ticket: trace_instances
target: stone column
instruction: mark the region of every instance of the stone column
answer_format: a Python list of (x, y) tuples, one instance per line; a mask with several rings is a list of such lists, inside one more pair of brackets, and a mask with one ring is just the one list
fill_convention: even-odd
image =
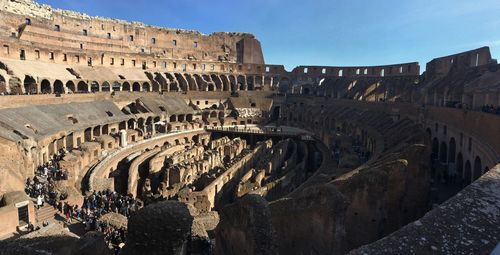
[(120, 146), (122, 147), (126, 147), (127, 145), (127, 131), (125, 130), (120, 130)]

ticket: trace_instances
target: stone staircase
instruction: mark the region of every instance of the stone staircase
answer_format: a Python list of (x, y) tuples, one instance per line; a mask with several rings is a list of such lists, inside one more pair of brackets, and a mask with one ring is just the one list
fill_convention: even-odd
[(52, 223), (56, 222), (55, 217), (55, 216), (58, 212), (53, 206), (46, 204), (44, 206), (37, 210), (36, 211), (36, 217), (37, 223), (42, 223), (45, 221)]

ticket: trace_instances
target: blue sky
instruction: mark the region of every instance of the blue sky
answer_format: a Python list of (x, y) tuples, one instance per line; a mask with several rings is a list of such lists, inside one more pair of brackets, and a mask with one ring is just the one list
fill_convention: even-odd
[(103, 16), (143, 22), (147, 24), (176, 28), (194, 29), (206, 34), (221, 31), (254, 33), (262, 45), (265, 59), (267, 64), (283, 64), (289, 70), (298, 65), (321, 65), (340, 66), (377, 65), (418, 61), (423, 71), (425, 63), (436, 57), (452, 54), (483, 46), (490, 46), (493, 58), (500, 58), (500, 0), (362, 0), (192, 0), (86, 0), (82, 1), (68, 0), (37, 0), (57, 8), (69, 9), (87, 13), (93, 16)]

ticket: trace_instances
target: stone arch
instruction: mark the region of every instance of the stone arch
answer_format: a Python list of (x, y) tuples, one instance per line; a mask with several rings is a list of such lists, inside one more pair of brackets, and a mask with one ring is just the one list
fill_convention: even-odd
[(233, 75), (229, 75), (228, 77), (230, 85), (230, 90), (233, 91), (237, 91), (238, 89), (236, 77)]
[(207, 87), (207, 91), (215, 91), (215, 85), (213, 83), (209, 83)]
[(184, 74), (185, 78), (186, 79), (189, 86), (189, 90), (193, 91), (197, 91), (198, 90), (196, 82), (194, 78), (189, 74)]
[(48, 80), (44, 79), (43, 81), (42, 79), (41, 86), (41, 93), (44, 94), (48, 94), (52, 93), (52, 90), (50, 82)]
[[(62, 81), (58, 80), (57, 79), (54, 83), (54, 93), (59, 94), (64, 94), (65, 92), (64, 86)], [(70, 82), (72, 81), (68, 81), (68, 83)]]
[(127, 121), (127, 125), (128, 129), (135, 129), (136, 123), (135, 119), (130, 119)]
[(69, 81), (67, 82), (66, 83), (66, 93), (74, 93), (76, 91), (76, 87), (73, 81)]
[(263, 80), (262, 82), (263, 77), (261, 76), (255, 76), (254, 79), (254, 88), (259, 88), (260, 90), (263, 85)]
[(171, 115), (169, 118), (169, 122), (176, 122), (177, 121), (177, 117), (174, 113), (174, 115)]
[(122, 91), (130, 91), (130, 83), (128, 82), (124, 82), (122, 86)]
[(447, 159), (448, 153), (447, 149), (447, 145), (444, 141), (442, 142), (441, 143), (440, 147), (439, 158), (440, 162), (445, 163), (447, 163)]
[(247, 90), (251, 91), (255, 90), (255, 84), (254, 77), (252, 76), (247, 76)]
[(92, 128), (90, 127), (84, 130), (84, 141), (86, 142), (90, 142), (92, 139)]
[(109, 92), (111, 90), (111, 86), (110, 86), (109, 82), (105, 81), (102, 83), (102, 86), (101, 91), (105, 92)]
[(464, 171), (464, 184), (467, 185), (471, 183), (472, 178), (472, 174), (471, 165), (469, 160), (467, 160), (465, 164)]
[(80, 81), (79, 83), (78, 81), (77, 87), (77, 91), (80, 92), (84, 93), (88, 92), (88, 84), (86, 82), (82, 81)]
[(215, 74), (214, 74), (210, 75), (210, 76), (212, 80), (215, 84), (216, 91), (222, 91), (222, 82), (219, 76)]
[(122, 86), (118, 81), (114, 81), (112, 84), (112, 91), (121, 91)]
[[(168, 87), (168, 82), (162, 74), (158, 72), (155, 72), (154, 75), (154, 80), (158, 83), (159, 87), (157, 91), (166, 91), (168, 90), (167, 85)], [(155, 86), (153, 83), (153, 89), (155, 92)]]
[(134, 82), (132, 86), (132, 91), (137, 92), (141, 91), (141, 84), (140, 86), (139, 82)]
[(267, 87), (271, 87), (272, 85), (272, 80), (270, 76), (265, 76), (264, 79), (264, 83), (263, 85)]
[(481, 160), (479, 156), (476, 156), (474, 162), (473, 180), (477, 180), (482, 174), (482, 167)]
[(151, 87), (149, 83), (148, 82), (144, 82), (142, 85), (142, 91), (149, 92)]
[(207, 83), (200, 75), (196, 74), (193, 75), (193, 76), (197, 84), (199, 92), (200, 91), (206, 91), (207, 89)]
[(226, 75), (220, 75), (220, 78), (222, 82), (222, 90), (225, 91), (230, 91), (230, 85), (229, 80)]
[(26, 94), (36, 94), (37, 92), (37, 84), (35, 80), (32, 76), (26, 75), (25, 74), (25, 78), (23, 83), (24, 87), (24, 90)]
[(174, 75), (176, 79), (179, 83), (179, 86), (182, 91), (187, 91), (189, 90), (189, 86), (184, 76), (178, 73), (174, 73)]
[(0, 93), (4, 93), (7, 92), (7, 84), (5, 79), (1, 74), (0, 77)]
[(99, 88), (100, 85), (99, 84), (97, 81), (92, 81), (91, 84), (91, 92), (98, 92), (100, 91)]
[(437, 138), (435, 137), (432, 141), (432, 148), (431, 155), (431, 159), (433, 159), (433, 160), (438, 158), (439, 148), (439, 142)]
[(211, 111), (209, 117), (212, 118), (217, 118), (217, 112), (216, 111), (212, 111), (212, 113)]
[(92, 133), (94, 137), (101, 136), (101, 127), (99, 124), (97, 127), (96, 125), (93, 129)]
[(450, 138), (448, 154), (448, 162), (453, 163), (455, 163), (456, 145), (456, 142), (454, 137)]
[(110, 125), (106, 124), (102, 126), (102, 129), (101, 133), (102, 135), (106, 135), (109, 134), (109, 126)]
[(429, 138), (430, 139), (432, 139), (432, 133), (431, 128), (427, 128), (426, 131)]

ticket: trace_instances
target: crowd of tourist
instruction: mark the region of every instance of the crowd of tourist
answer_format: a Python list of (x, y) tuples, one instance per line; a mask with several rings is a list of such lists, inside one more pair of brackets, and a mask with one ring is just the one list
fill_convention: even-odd
[(481, 107), (481, 111), (487, 113), (495, 114), (500, 115), (500, 107), (496, 107), (492, 105), (485, 105)]
[(59, 210), (63, 212), (67, 221), (71, 223), (72, 219), (75, 219), (83, 223), (86, 231), (98, 231), (104, 233), (106, 242), (117, 254), (121, 246), (119, 245), (125, 242), (125, 234), (126, 232), (124, 228), (116, 228), (101, 220), (101, 216), (102, 216), (108, 213), (118, 213), (128, 218), (132, 214), (138, 210), (138, 202), (130, 195), (125, 196), (113, 191), (113, 192), (109, 190), (104, 192), (94, 192), (84, 198), (83, 204), (80, 208), (76, 205), (72, 206), (67, 203), (60, 203)]
[(67, 194), (59, 194), (55, 189), (55, 181), (62, 180), (66, 180), (68, 176), (67, 172), (61, 169), (59, 165), (59, 161), (64, 157), (64, 151), (61, 150), (48, 162), (42, 165), (38, 166), (33, 178), (28, 178), (26, 182), (25, 192), (32, 198), (36, 198), (36, 208), (40, 208), (47, 202), (55, 207), (60, 199), (64, 200), (67, 196)]

